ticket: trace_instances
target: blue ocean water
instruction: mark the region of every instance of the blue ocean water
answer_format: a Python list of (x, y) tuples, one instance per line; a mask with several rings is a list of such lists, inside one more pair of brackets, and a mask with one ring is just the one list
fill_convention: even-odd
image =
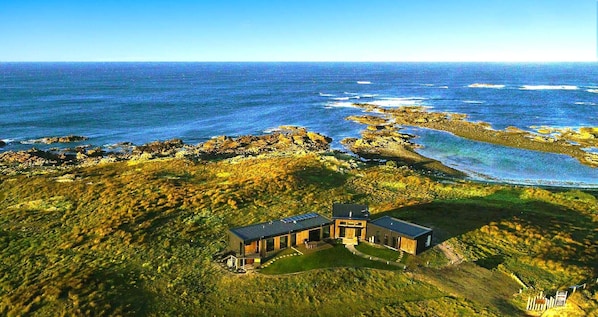
[[(74, 134), (91, 137), (86, 143), (101, 146), (125, 141), (141, 144), (156, 140), (181, 138), (187, 143), (199, 143), (217, 135), (259, 134), (281, 125), (300, 125), (333, 137), (335, 148), (343, 148), (339, 143), (344, 137), (357, 137), (363, 125), (344, 120), (346, 116), (362, 113), (351, 103), (368, 102), (390, 107), (404, 105), (423, 105), (439, 111), (467, 113), (471, 120), (488, 122), (498, 129), (513, 126), (529, 130), (531, 126), (573, 127), (598, 126), (598, 63), (543, 64), (455, 63), (0, 63), (0, 138), (10, 143), (0, 151), (26, 149), (32, 146), (28, 141), (36, 138)], [(473, 178), (492, 179), (519, 183), (568, 184), (598, 187), (598, 169), (589, 168), (566, 156), (526, 151), (465, 140), (446, 133), (421, 130), (418, 142), (425, 146), (421, 153), (468, 171)]]

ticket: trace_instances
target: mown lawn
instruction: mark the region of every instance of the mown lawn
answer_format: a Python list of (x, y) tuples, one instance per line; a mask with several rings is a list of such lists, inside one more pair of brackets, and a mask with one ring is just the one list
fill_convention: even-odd
[(260, 270), (261, 273), (270, 275), (279, 274), (285, 274), (324, 268), (343, 267), (351, 267), (355, 268), (364, 267), (388, 270), (397, 270), (401, 268), (362, 258), (353, 254), (342, 245), (338, 244), (331, 248), (310, 254), (286, 258), (278, 260), (269, 266)]
[(354, 247), (359, 251), (365, 254), (373, 256), (384, 259), (390, 261), (395, 261), (399, 258), (400, 254), (398, 251), (392, 250), (385, 247), (379, 247), (375, 246), (365, 243), (361, 243)]

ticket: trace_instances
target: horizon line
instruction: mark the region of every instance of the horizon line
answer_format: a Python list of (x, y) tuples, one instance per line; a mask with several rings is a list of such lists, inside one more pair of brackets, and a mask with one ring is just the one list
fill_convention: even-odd
[(544, 64), (565, 63), (597, 63), (598, 59), (594, 60), (573, 60), (569, 61), (565, 60), (543, 61), (527, 61), (523, 60), (519, 61), (515, 61), (503, 60), (505, 61), (491, 60), (486, 61), (482, 60), (468, 60), (464, 61), (446, 60), (447, 61), (439, 60), (406, 60), (372, 61), (359, 61), (353, 60), (339, 61), (325, 60), (317, 61), (285, 60), (273, 60), (269, 61), (265, 60), (227, 60), (218, 61), (216, 60), (74, 60), (70, 61), (66, 60), (44, 60), (0, 61), (0, 63), (511, 63), (515, 64), (530, 63)]

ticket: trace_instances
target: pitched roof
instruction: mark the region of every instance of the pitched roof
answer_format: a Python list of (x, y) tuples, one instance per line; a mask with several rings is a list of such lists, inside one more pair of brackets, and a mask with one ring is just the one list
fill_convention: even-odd
[(318, 227), (325, 225), (330, 224), (331, 220), (316, 213), (310, 213), (306, 214), (293, 216), (278, 220), (254, 224), (230, 229), (228, 230), (246, 242), (254, 241), (260, 239), (278, 236), (284, 234), (301, 231)]
[(348, 219), (362, 219), (366, 220), (369, 219), (368, 205), (350, 204), (334, 203), (332, 209), (333, 219), (339, 218)]
[(384, 228), (388, 229), (410, 238), (415, 239), (427, 233), (432, 232), (432, 229), (419, 225), (401, 220), (389, 216), (385, 216), (371, 221), (370, 223), (378, 226)]

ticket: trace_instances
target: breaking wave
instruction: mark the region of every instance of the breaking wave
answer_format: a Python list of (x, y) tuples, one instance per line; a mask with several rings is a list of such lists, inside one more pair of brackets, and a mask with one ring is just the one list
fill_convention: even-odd
[(487, 88), (500, 89), (505, 88), (505, 85), (501, 84), (495, 84), (479, 83), (476, 83), (468, 85), (469, 88)]
[(521, 86), (520, 90), (578, 90), (579, 88), (578, 86), (570, 85), (524, 85), (522, 86)]

